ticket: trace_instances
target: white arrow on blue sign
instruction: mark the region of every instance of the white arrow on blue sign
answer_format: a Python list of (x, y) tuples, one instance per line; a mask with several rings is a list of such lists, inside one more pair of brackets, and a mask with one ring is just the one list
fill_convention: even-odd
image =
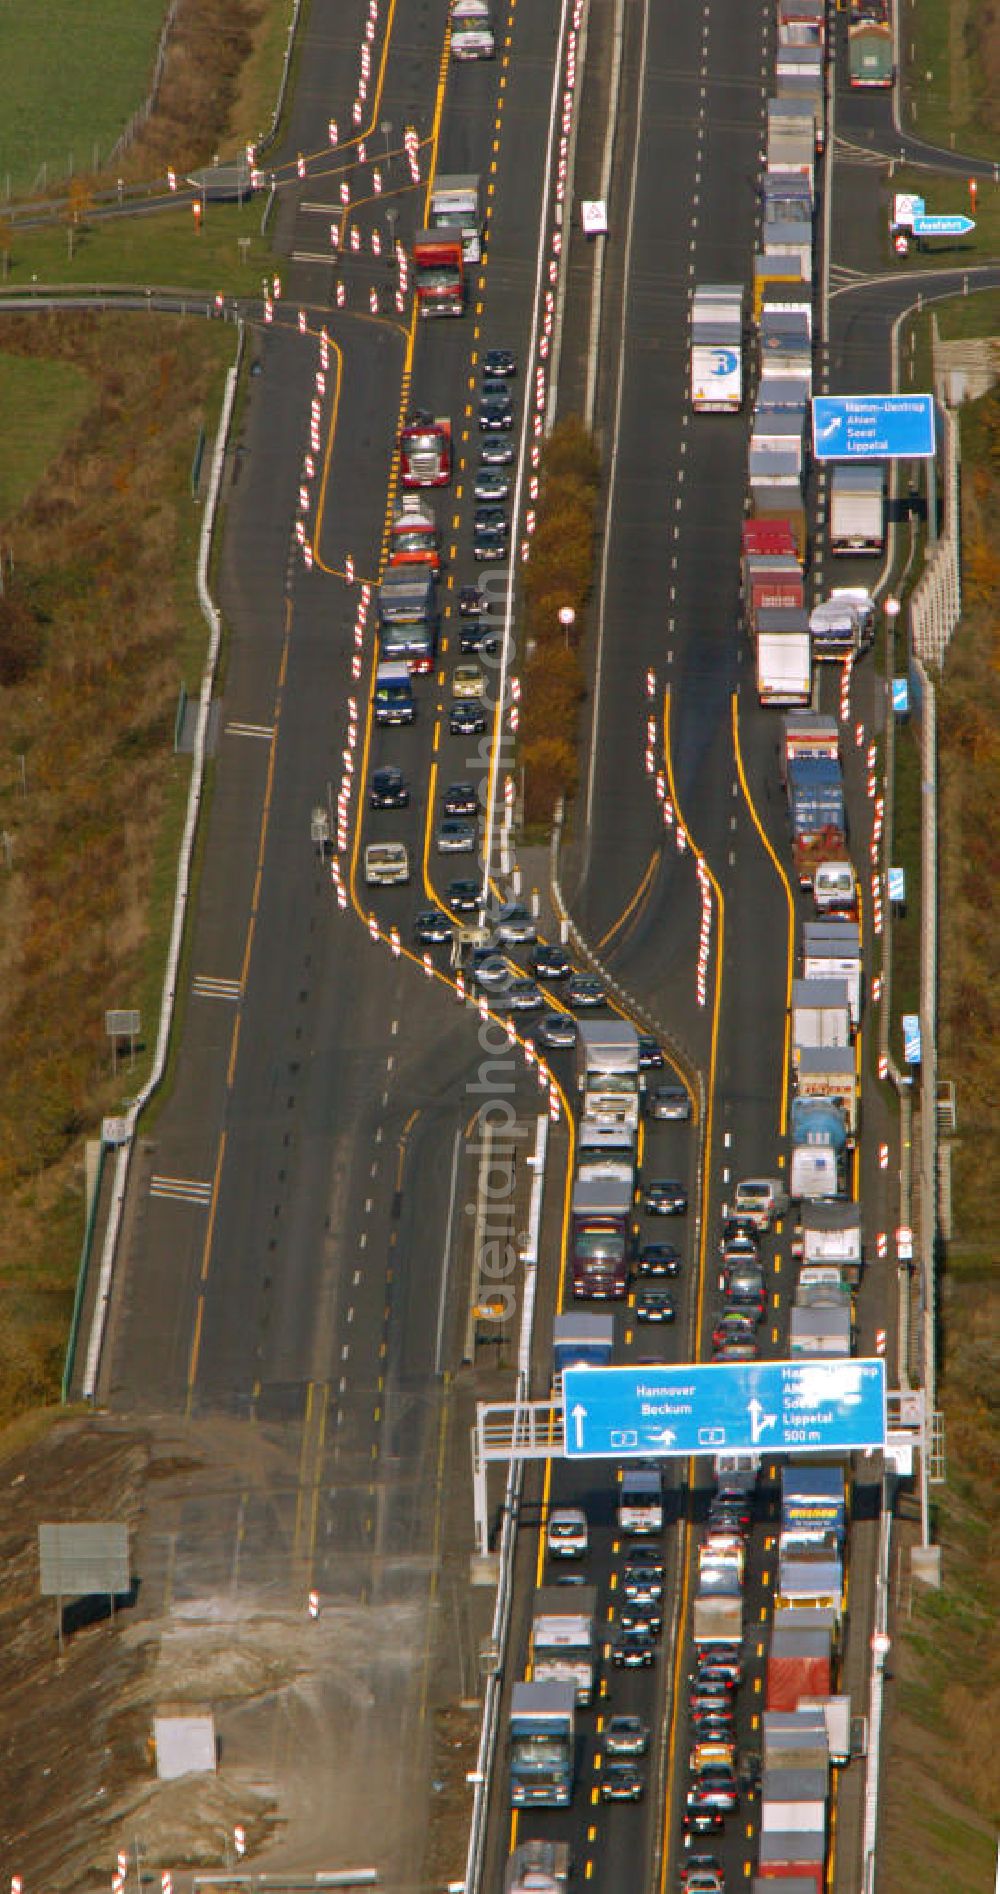
[(902, 1015), (902, 1024), (904, 1043), (904, 1060), (907, 1065), (920, 1065), (922, 1057), (921, 1032), (919, 1015)]
[(894, 714), (901, 717), (909, 715), (909, 681), (907, 676), (894, 676), (892, 680), (892, 706)]
[(888, 395), (816, 396), (812, 401), (813, 452), (817, 460), (932, 458), (935, 451), (934, 398), (929, 394)]
[(767, 1451), (790, 1453), (881, 1449), (886, 1437), (885, 1361), (880, 1359), (836, 1361), (791, 1361), (565, 1369), (563, 1383), (566, 1457), (671, 1458), (710, 1453)]
[(970, 234), (976, 227), (975, 220), (963, 214), (949, 215), (944, 214), (932, 215), (914, 215), (912, 226), (913, 232), (918, 237), (951, 236), (958, 236)]

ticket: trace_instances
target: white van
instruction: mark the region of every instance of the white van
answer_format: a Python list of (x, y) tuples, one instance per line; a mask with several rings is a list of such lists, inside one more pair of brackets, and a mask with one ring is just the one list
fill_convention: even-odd
[(550, 1515), (547, 1530), (547, 1550), (550, 1557), (559, 1560), (578, 1559), (586, 1556), (589, 1542), (587, 1521), (583, 1510), (575, 1508), (555, 1509)]
[(742, 1180), (736, 1185), (734, 1197), (727, 1213), (731, 1216), (744, 1218), (751, 1222), (760, 1230), (766, 1230), (789, 1209), (789, 1193), (779, 1178), (753, 1178)]
[(622, 1472), (618, 1503), (618, 1528), (623, 1533), (644, 1536), (661, 1533), (664, 1525), (662, 1475), (658, 1468), (635, 1468)]

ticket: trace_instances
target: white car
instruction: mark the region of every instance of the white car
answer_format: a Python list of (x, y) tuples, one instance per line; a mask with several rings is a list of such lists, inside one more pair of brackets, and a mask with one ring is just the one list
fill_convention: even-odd
[(405, 844), (397, 842), (380, 842), (366, 845), (364, 856), (364, 872), (366, 885), (370, 887), (407, 884), (410, 880), (410, 865), (408, 848)]
[(451, 57), (458, 61), (489, 59), (495, 56), (495, 37), (487, 0), (454, 0), (452, 14)]
[(485, 675), (476, 664), (459, 664), (453, 673), (452, 686), (454, 699), (482, 699), (485, 693)]

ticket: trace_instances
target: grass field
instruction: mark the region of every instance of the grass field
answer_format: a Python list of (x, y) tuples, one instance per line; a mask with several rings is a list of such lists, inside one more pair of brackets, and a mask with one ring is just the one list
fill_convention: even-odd
[(0, 355), (0, 423), (3, 429), (4, 451), (0, 463), (0, 525), (9, 518), (34, 489), (94, 399), (96, 392), (88, 376), (70, 363)]
[[(934, 1490), (934, 1537), (943, 1550), (942, 1590), (894, 1588), (901, 1612), (895, 1628), (880, 1828), (879, 1880), (886, 1894), (920, 1894), (940, 1887), (962, 1894), (993, 1885), (998, 1797), (994, 1730), (1000, 1713), (1000, 1651), (994, 1631), (1000, 1606), (1000, 1564), (996, 1552), (1000, 1507), (1000, 1462), (996, 1417), (1000, 1409), (1000, 1362), (995, 1343), (1000, 1307), (996, 1278), (996, 1194), (1000, 1184), (1000, 1140), (996, 1118), (1000, 1029), (994, 918), (997, 878), (996, 809), (1000, 794), (1000, 676), (997, 625), (1000, 620), (1000, 556), (994, 548), (1000, 501), (1000, 397), (995, 393), (961, 409), (963, 505), (963, 618), (947, 653), (938, 689), (939, 835), (939, 1075), (956, 1085), (958, 1136), (951, 1144), (953, 1224), (939, 1266), (939, 1404), (944, 1416), (947, 1483)], [(916, 861), (920, 801), (918, 760), (913, 732), (902, 732), (897, 750), (895, 860)], [(893, 932), (893, 1043), (899, 1056), (898, 1014), (911, 1007), (917, 970), (913, 930), (907, 922)], [(961, 298), (938, 313), (944, 335), (995, 333), (1000, 298)], [(917, 359), (927, 360), (927, 318), (923, 318)]]
[(968, 237), (928, 240), (922, 253), (911, 245), (909, 258), (898, 260), (900, 272), (932, 266), (955, 268), (982, 263), (1000, 256), (1000, 185), (984, 180), (978, 181), (976, 210), (971, 210), (967, 178), (924, 171), (899, 166), (887, 186), (886, 204), (887, 208), (886, 230), (891, 196), (897, 192), (914, 192), (924, 197), (929, 215), (962, 214), (974, 216), (976, 228)]
[(975, 28), (986, 10), (982, 0), (923, 0), (906, 10), (901, 27), (901, 63), (903, 74), (901, 113), (903, 125), (934, 145), (992, 158), (996, 158), (996, 132), (983, 122), (981, 104), (982, 76), (968, 52), (968, 28)]
[(46, 165), (48, 185), (76, 172), (87, 172), (104, 163), (128, 121), (146, 95), (165, 12), (165, 0), (39, 0), (28, 6), (21, 0), (0, 0), (0, 45), (3, 77), (0, 81), (0, 195), (22, 194), (41, 182), (40, 169)]
[[(40, 283), (122, 283), (193, 288), (211, 293), (244, 294), (255, 292), (272, 256), (269, 240), (260, 236), (263, 196), (243, 206), (209, 204), (197, 233), (190, 208), (100, 221), (77, 232), (71, 259), (66, 231), (58, 226), (15, 233), (7, 281), (9, 289), (23, 288), (35, 278)], [(245, 263), (239, 239), (247, 239)]]

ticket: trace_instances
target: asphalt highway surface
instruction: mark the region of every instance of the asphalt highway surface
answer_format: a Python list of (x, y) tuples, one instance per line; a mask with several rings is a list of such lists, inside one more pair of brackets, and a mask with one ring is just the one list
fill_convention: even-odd
[[(521, 442), (560, 9), (556, 0), (513, 0), (499, 7), (496, 63), (450, 66), (445, 0), (387, 0), (371, 50), (371, 85), (358, 131), (352, 123), (366, 8), (312, 8), (285, 142), (274, 158), (284, 282), (249, 343), (255, 373), (228, 472), (218, 590), (231, 638), (214, 736), (212, 789), (170, 1094), (142, 1142), (101, 1390), (117, 1410), (252, 1427), (283, 1468), (264, 1503), (236, 1475), (179, 1538), (173, 1598), (202, 1600), (235, 1565), (252, 1597), (300, 1614), (309, 1595), (374, 1608), (405, 1656), (397, 1667), (372, 1665), (378, 1696), (341, 1771), (335, 1823), (294, 1828), (272, 1860), (311, 1865), (319, 1845), (376, 1861), (389, 1881), (410, 1874), (424, 1796), (445, 1442), (462, 1309), (450, 1269), (452, 1222), (465, 1208), (455, 1140), (476, 1112), (483, 1055), (474, 1012), (457, 1004), (447, 948), (414, 943), (415, 911), (444, 905), (449, 876), (477, 872), (475, 858), (442, 856), (434, 840), (445, 785), (487, 776), (490, 743), (448, 734), (461, 585), (471, 582), (478, 388), (486, 349), (514, 350), (512, 443)], [(643, 1177), (681, 1176), (691, 1197), (685, 1218), (641, 1222), (645, 1240), (678, 1240), (684, 1256), (672, 1325), (639, 1322), (634, 1294), (615, 1310), (619, 1360), (705, 1358), (717, 1297), (715, 1249), (722, 1207), (736, 1178), (786, 1164), (787, 999), (803, 902), (792, 886), (772, 722), (757, 706), (750, 651), (739, 629), (738, 561), (750, 416), (693, 416), (687, 396), (687, 310), (697, 282), (749, 282), (757, 230), (757, 183), (775, 38), (772, 0), (703, 0), (692, 10), (640, 1), (626, 10), (623, 119), (635, 136), (616, 145), (598, 419), (611, 470), (588, 757), (593, 767), (571, 836), (572, 906), (586, 937), (690, 1048), (706, 1079), (704, 1121), (644, 1127)], [(663, 1641), (651, 1671), (614, 1673), (605, 1653), (597, 1711), (582, 1717), (575, 1806), (522, 1818), (513, 1833), (570, 1839), (579, 1878), (676, 1886), (686, 1755), (687, 1601), (707, 1492), (668, 1472)], [(443, 624), (434, 672), (416, 680), (416, 724), (388, 730), (371, 721), (375, 610), (361, 599), (382, 565), (400, 418), (414, 405), (453, 419), (454, 484), (434, 497), (444, 541)], [(397, 302), (393, 247), (422, 225), (428, 183), (436, 174), (480, 172), (487, 219), (465, 320), (421, 322)], [(879, 280), (834, 279), (830, 386), (889, 386), (888, 319), (944, 279), (885, 278), (870, 217), (857, 244), (849, 220), (856, 165), (833, 220), (835, 263)], [(617, 1622), (624, 1548), (614, 1522), (615, 1475), (556, 1465), (531, 1492), (526, 1526), (556, 1503), (586, 1506), (605, 1637)], [(767, 1467), (755, 1518), (746, 1605), (752, 1623), (738, 1724), (741, 1744), (756, 1747), (774, 1537), (774, 1470)], [(601, 1804), (604, 1717), (637, 1710), (652, 1726), (646, 1797), (635, 1807)], [(770, 1245), (762, 1354), (784, 1353), (793, 1268), (786, 1220)], [(532, 1588), (546, 1571), (532, 1530), (522, 1533), (508, 1683), (522, 1672)], [(366, 888), (363, 851), (373, 839), (406, 842), (413, 876), (401, 889)], [(752, 1805), (712, 1844), (735, 1887), (755, 1857)], [(495, 1886), (511, 1839), (502, 1744), (489, 1847)], [(369, 810), (370, 774), (392, 764), (409, 779), (407, 809)], [(893, 1205), (869, 1147), (861, 1179), (867, 1219), (888, 1223)], [(873, 733), (883, 706), (869, 667), (856, 679), (852, 713)], [(859, 849), (869, 838), (860, 749), (847, 763)], [(540, 1095), (517, 1052), (511, 1092), (526, 1123)], [(348, 835), (333, 863), (312, 832), (315, 810)], [(572, 1100), (571, 1055), (554, 1053), (554, 1097)], [(862, 1346), (883, 1316), (871, 1288), (863, 1301)], [(318, 1692), (317, 1726), (333, 1724), (332, 1698)], [(402, 144), (414, 128), (418, 179)]]
[[(559, 13), (550, 2), (502, 9), (498, 60), (478, 67), (448, 64), (446, 5), (389, 0), (371, 53), (373, 130), (365, 159), (347, 137), (366, 9), (313, 8), (302, 49), (287, 150), (280, 158), (278, 233), (288, 255), (274, 320), (251, 336), (254, 376), (226, 486), (226, 529), (217, 584), (231, 639), (215, 737), (211, 801), (171, 1093), (141, 1149), (101, 1391), (120, 1412), (187, 1414), (193, 1431), (245, 1423), (280, 1469), (263, 1497), (236, 1474), (221, 1484), (214, 1518), (191, 1514), (178, 1536), (170, 1602), (191, 1609), (238, 1569), (242, 1604), (303, 1615), (313, 1589), (330, 1609), (359, 1602), (373, 1608), (369, 1707), (345, 1756), (336, 1675), (318, 1688), (308, 1754), (337, 1778), (338, 1794), (307, 1807), (271, 1859), (301, 1865), (366, 1855), (392, 1880), (408, 1873), (422, 1828), (433, 1676), (433, 1604), (443, 1511), (442, 1468), (450, 1411), (443, 1370), (454, 1364), (462, 1290), (448, 1275), (450, 1230), (464, 1218), (465, 1171), (454, 1166), (455, 1138), (483, 1102), (477, 1017), (456, 1005), (445, 949), (434, 950), (435, 974), (371, 936), (366, 914), (410, 947), (413, 913), (436, 893), (419, 865), (441, 775), (481, 777), (479, 750), (440, 731), (449, 671), (459, 657), (453, 608), (459, 583), (475, 577), (471, 554), (477, 362), (491, 344), (526, 350)], [(453, 417), (457, 475), (440, 500), (448, 576), (438, 672), (418, 681), (419, 721), (408, 731), (369, 728), (375, 614), (363, 626), (360, 677), (352, 674), (361, 582), (378, 574), (397, 426), (413, 402)], [(395, 308), (387, 240), (420, 227), (428, 179), (443, 171), (483, 174), (487, 258), (474, 275), (466, 319), (421, 323)], [(328, 859), (310, 837), (314, 809), (331, 811), (350, 758), (357, 765), (340, 907)], [(356, 866), (369, 835), (407, 840), (417, 869), (411, 888), (370, 892)], [(405, 816), (367, 813), (368, 774), (389, 760), (406, 770), (413, 796)], [(539, 1090), (518, 1057), (501, 1087), (532, 1124)], [(342, 267), (327, 257), (343, 179), (350, 195)], [(310, 570), (296, 538), (299, 486), (309, 481)], [(419, 188), (400, 147), (407, 126), (418, 133)], [(331, 159), (327, 119), (337, 112), (341, 142)], [(310, 448), (312, 402), (319, 401), (318, 442)]]

